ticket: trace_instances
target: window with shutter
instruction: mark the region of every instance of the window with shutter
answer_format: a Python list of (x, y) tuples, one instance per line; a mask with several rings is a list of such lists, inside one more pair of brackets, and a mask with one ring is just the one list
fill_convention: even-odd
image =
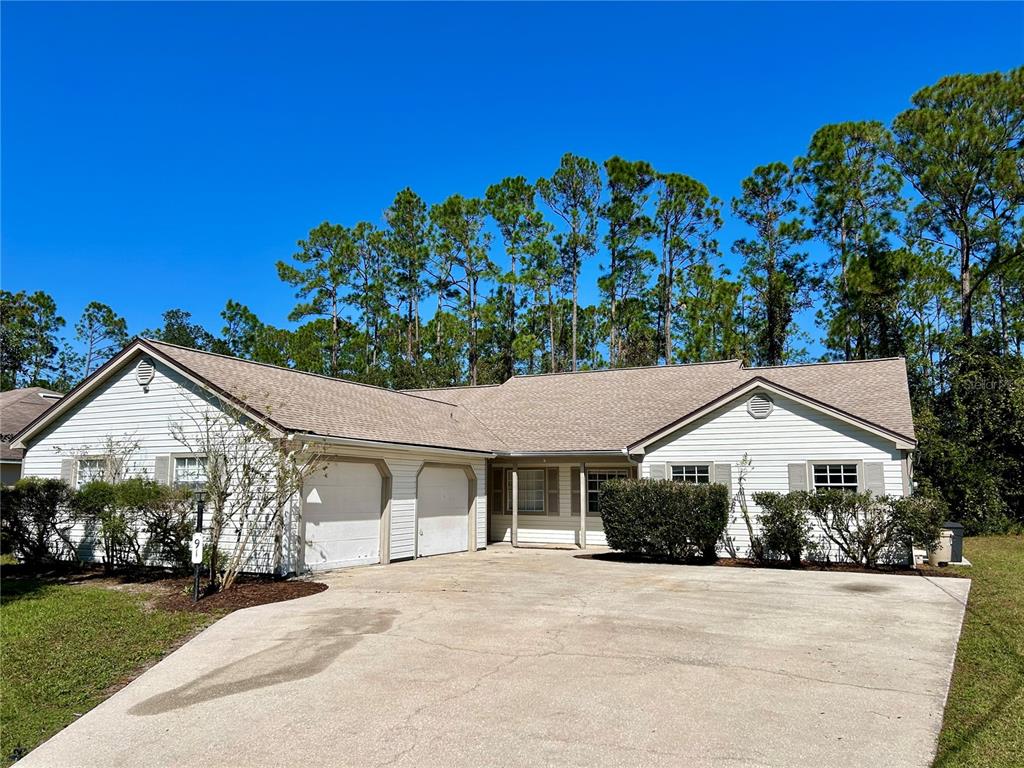
[[(630, 475), (630, 469), (611, 469), (587, 470), (587, 515), (598, 515), (600, 511), (600, 491), (605, 482), (614, 479), (628, 479)], [(578, 511), (574, 510), (574, 514), (579, 515)]]
[(693, 464), (691, 465), (672, 465), (672, 480), (679, 482), (684, 482), (698, 484), (709, 484), (711, 480), (710, 464)]
[[(518, 469), (518, 514), (523, 515), (545, 515), (545, 469)], [(506, 475), (506, 514), (512, 514), (512, 479), (510, 471)]]
[(854, 463), (814, 463), (812, 467), (812, 481), (814, 490), (825, 489), (845, 490), (856, 492), (859, 488), (858, 465)]
[(106, 459), (101, 458), (78, 459), (76, 476), (77, 480), (76, 485), (79, 489), (91, 482), (104, 480), (106, 467)]

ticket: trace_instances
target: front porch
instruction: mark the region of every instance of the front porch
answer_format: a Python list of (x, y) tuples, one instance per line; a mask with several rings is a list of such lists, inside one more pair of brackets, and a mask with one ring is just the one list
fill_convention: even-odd
[(638, 466), (619, 454), (572, 455), (542, 455), (515, 457), (500, 457), (491, 461), (488, 468), (489, 491), (488, 498), (488, 542), (508, 542), (513, 546), (545, 544), (587, 546), (605, 546), (606, 542), (599, 512), (600, 488), (606, 480), (638, 477)]

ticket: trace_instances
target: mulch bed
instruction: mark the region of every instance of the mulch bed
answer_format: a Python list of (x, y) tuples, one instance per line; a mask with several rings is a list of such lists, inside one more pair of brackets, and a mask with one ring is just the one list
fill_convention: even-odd
[(955, 567), (937, 567), (923, 564), (914, 569), (903, 566), (890, 566), (882, 565), (875, 568), (869, 568), (853, 563), (833, 563), (803, 562), (798, 570), (786, 563), (768, 564), (760, 564), (750, 559), (742, 558), (720, 558), (711, 564), (703, 560), (677, 561), (668, 561), (615, 552), (577, 554), (576, 558), (616, 562), (689, 565), (778, 570), (822, 571), (913, 576), (925, 576), (959, 578), (970, 578), (970, 573)]
[[(6, 584), (22, 580), (40, 580), (46, 583), (97, 587), (135, 593), (146, 593), (146, 607), (169, 611), (186, 611), (225, 614), (235, 610), (265, 604), (289, 600), (316, 594), (328, 588), (326, 584), (298, 579), (281, 579), (253, 576), (240, 578), (230, 590), (202, 595), (198, 603), (192, 603), (192, 577), (179, 575), (157, 568), (144, 568), (108, 573), (100, 566), (92, 564), (83, 565), (56, 563), (41, 569), (29, 569), (19, 565), (3, 566), (3, 577)], [(205, 578), (200, 588), (207, 586)]]
[(196, 604), (192, 602), (192, 579), (176, 580), (181, 586), (153, 602), (155, 607), (167, 611), (221, 612), (225, 613), (240, 609), (304, 597), (319, 593), (328, 588), (326, 584), (311, 581), (262, 579), (237, 582), (231, 589), (202, 596)]

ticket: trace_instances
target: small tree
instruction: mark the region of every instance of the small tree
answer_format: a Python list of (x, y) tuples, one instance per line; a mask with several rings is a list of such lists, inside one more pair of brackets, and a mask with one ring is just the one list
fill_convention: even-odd
[[(735, 504), (732, 508), (738, 508), (746, 527), (751, 548), (751, 553), (757, 560), (757, 554), (753, 551), (757, 540), (754, 532), (753, 519), (750, 513), (747, 499), (746, 482), (753, 465), (753, 461), (745, 451), (738, 464), (737, 492), (734, 498)], [(731, 557), (737, 557), (736, 542), (726, 529), (723, 533), (723, 544)], [(738, 519), (733, 516), (733, 523)]]
[(137, 474), (140, 468), (135, 459), (142, 443), (131, 433), (119, 436), (105, 436), (98, 446), (89, 445), (81, 446), (69, 451), (59, 446), (55, 448), (56, 454), (69, 456), (76, 462), (85, 459), (101, 459), (103, 463), (102, 475), (98, 479), (113, 484), (119, 482)]
[[(219, 399), (213, 408), (195, 407), (186, 412), (184, 420), (172, 426), (172, 435), (192, 452), (206, 458), (206, 478), (203, 486), (209, 515), (211, 579), (223, 589), (229, 589), (259, 553), (268, 551), (271, 568), (276, 571), (282, 562), (287, 510), (306, 478), (318, 468), (317, 456), (298, 453), (299, 447), (277, 437), (266, 425), (251, 418), (234, 404)], [(225, 538), (231, 543), (228, 552), (221, 552), (221, 545)]]

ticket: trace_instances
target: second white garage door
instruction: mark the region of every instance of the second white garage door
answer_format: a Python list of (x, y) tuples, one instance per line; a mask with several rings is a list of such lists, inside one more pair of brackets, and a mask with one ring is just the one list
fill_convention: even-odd
[(418, 554), (423, 556), (465, 551), (469, 549), (469, 481), (463, 469), (448, 467), (425, 467), (419, 475), (417, 488)]
[(374, 464), (349, 462), (328, 462), (325, 471), (319, 471), (305, 480), (303, 488), (303, 512), (305, 524), (305, 564), (310, 569), (321, 570), (356, 565), (379, 563), (380, 559), (380, 525), (382, 502), (382, 483), (379, 471)]

